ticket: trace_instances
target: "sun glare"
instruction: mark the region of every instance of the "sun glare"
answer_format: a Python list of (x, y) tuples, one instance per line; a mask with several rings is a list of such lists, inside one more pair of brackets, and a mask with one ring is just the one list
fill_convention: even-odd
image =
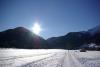
[(42, 30), (39, 23), (35, 22), (37, 23), (34, 23), (34, 25), (32, 29), (32, 30), (35, 34), (39, 35)]

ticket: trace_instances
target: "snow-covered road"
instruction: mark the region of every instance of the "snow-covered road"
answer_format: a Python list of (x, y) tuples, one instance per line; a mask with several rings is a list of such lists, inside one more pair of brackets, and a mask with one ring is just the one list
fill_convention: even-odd
[(100, 52), (98, 51), (94, 51), (80, 52), (77, 50), (65, 50), (49, 49), (45, 50), (43, 49), (37, 50), (33, 50), (17, 49), (0, 49), (0, 67), (100, 67)]

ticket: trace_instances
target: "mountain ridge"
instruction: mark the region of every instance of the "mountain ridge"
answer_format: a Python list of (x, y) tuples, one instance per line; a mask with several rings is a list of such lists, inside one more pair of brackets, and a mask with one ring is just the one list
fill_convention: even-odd
[[(93, 27), (95, 28), (90, 29), (87, 31), (71, 32), (68, 33), (68, 34), (61, 36), (57, 37), (53, 37), (49, 38), (46, 40), (40, 36), (39, 36), (35, 34), (29, 30), (23, 27), (19, 27), (12, 29), (10, 29), (0, 32), (0, 47), (3, 48), (16, 48), (31, 49), (80, 49), (80, 47), (84, 46), (85, 43), (85, 45), (88, 44), (86, 45), (93, 43), (97, 44), (95, 45), (100, 45), (100, 26), (96, 26), (98, 27)], [(91, 31), (93, 31), (93, 35), (92, 33)]]
[(46, 40), (39, 36), (35, 34), (29, 30), (23, 27), (16, 27), (18, 28), (10, 29), (6, 30), (2, 32), (0, 32), (0, 47), (8, 48), (12, 47), (10, 48), (25, 48), (28, 49), (26, 48), (30, 49), (34, 49), (45, 48), (44, 44), (45, 45), (47, 45), (46, 42)]
[[(69, 33), (63, 36), (59, 36), (59, 37), (51, 37), (51, 38), (49, 38), (47, 40), (49, 44), (54, 44), (55, 46), (58, 46), (59, 45), (59, 46), (63, 46), (62, 49), (66, 48), (66, 49), (79, 49), (81, 46), (84, 46), (84, 43), (85, 45), (87, 44), (87, 45), (92, 43), (95, 43), (96, 45), (100, 45), (100, 25), (96, 27), (94, 27), (94, 28), (90, 29), (88, 31), (70, 32)], [(60, 44), (60, 43), (65, 44), (64, 46)], [(93, 33), (91, 31), (93, 31)], [(50, 47), (53, 48), (53, 47)], [(59, 43), (59, 42), (61, 42)], [(62, 38), (63, 37), (63, 38)], [(60, 39), (61, 39), (61, 40)], [(62, 40), (62, 41), (61, 41)], [(59, 48), (60, 48), (60, 47)]]

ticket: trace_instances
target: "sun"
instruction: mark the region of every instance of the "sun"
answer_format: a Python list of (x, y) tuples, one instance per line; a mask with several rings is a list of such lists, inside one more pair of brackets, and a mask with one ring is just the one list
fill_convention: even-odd
[(35, 22), (32, 29), (32, 32), (38, 35), (39, 35), (42, 30), (39, 23), (37, 22)]

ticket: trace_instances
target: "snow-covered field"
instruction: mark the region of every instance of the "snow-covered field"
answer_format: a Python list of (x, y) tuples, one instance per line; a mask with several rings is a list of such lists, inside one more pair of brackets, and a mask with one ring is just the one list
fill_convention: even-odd
[(77, 50), (66, 50), (50, 49), (37, 49), (39, 50), (33, 49), (29, 49), (31, 50), (25, 49), (0, 49), (0, 67), (100, 67), (100, 52), (98, 51), (93, 51), (81, 52)]

